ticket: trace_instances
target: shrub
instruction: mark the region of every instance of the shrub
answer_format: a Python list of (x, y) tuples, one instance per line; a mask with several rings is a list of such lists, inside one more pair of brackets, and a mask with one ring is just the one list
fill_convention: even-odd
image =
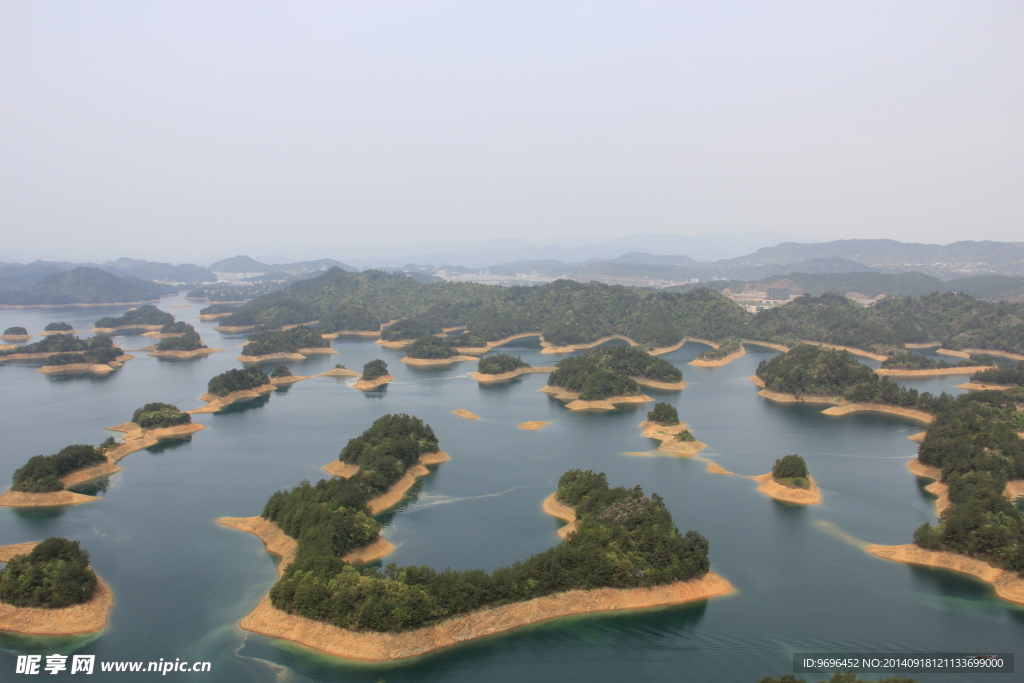
[(191, 423), (191, 414), (180, 411), (175, 405), (157, 402), (149, 403), (135, 411), (131, 421), (143, 429), (160, 428), (168, 427)]
[(208, 384), (209, 393), (223, 397), (235, 391), (251, 389), (270, 383), (268, 375), (259, 366), (243, 369), (232, 369), (213, 377)]
[(361, 379), (368, 381), (372, 381), (388, 374), (388, 368), (386, 362), (380, 359), (374, 359), (364, 365)]
[(647, 420), (666, 426), (671, 426), (676, 425), (680, 422), (677, 410), (674, 406), (664, 402), (657, 402), (652, 410), (647, 415)]
[(95, 574), (89, 567), (89, 553), (80, 548), (79, 542), (59, 537), (50, 537), (38, 544), (29, 554), (13, 557), (0, 575), (0, 601), (17, 607), (58, 608), (87, 602), (92, 598), (97, 582)]

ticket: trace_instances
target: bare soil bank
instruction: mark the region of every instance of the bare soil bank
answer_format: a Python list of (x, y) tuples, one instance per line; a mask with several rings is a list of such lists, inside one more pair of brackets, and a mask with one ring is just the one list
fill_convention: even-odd
[[(422, 454), (419, 459), (419, 464), (407, 469), (405, 475), (381, 495), (369, 501), (367, 505), (372, 515), (376, 515), (398, 504), (402, 500), (418, 479), (430, 473), (426, 466), (448, 461), (451, 457), (443, 451)], [(330, 474), (344, 478), (349, 478), (359, 471), (358, 466), (335, 460), (322, 468)]]
[(312, 355), (327, 355), (340, 353), (331, 347), (314, 347), (312, 348), (301, 348), (296, 352), (280, 352), (254, 356), (242, 355), (235, 359), (245, 363), (258, 363), (273, 360), (303, 360)]
[(155, 349), (146, 355), (153, 357), (162, 358), (188, 359), (197, 358), (221, 351), (226, 349), (220, 349), (204, 347), (199, 349), (191, 350), (187, 351), (183, 350), (177, 350), (161, 351)]
[(211, 393), (204, 393), (200, 398), (208, 403), (204, 406), (187, 412), (192, 414), (215, 413), (232, 404), (237, 402), (251, 400), (275, 390), (276, 388), (274, 384), (269, 383), (253, 388), (231, 392), (225, 396), (221, 397)]
[(527, 332), (509, 336), (492, 342), (487, 342), (485, 346), (479, 347), (455, 347), (458, 352), (462, 354), (479, 356), (496, 347), (501, 346), (511, 341), (524, 338), (537, 337), (542, 337), (541, 333), (537, 332)]
[(557, 493), (553, 493), (543, 501), (543, 509), (547, 514), (567, 522), (567, 524), (559, 528), (557, 533), (560, 538), (564, 539), (576, 530), (577, 526), (577, 517), (574, 508), (561, 502), (557, 497)]
[(538, 430), (551, 423), (544, 421), (526, 421), (528, 422), (523, 422), (518, 425), (518, 428), (529, 431), (533, 431)]
[(956, 388), (972, 391), (997, 390), (1005, 390), (1015, 388), (1008, 385), (991, 384), (980, 382), (970, 381), (956, 386)]
[(74, 505), (96, 501), (97, 497), (80, 494), (65, 490), (61, 491), (42, 493), (32, 493), (7, 490), (0, 497), (0, 506), (17, 507), (41, 507)]
[(564, 388), (548, 385), (537, 390), (550, 395), (559, 400), (570, 401), (564, 406), (571, 410), (611, 410), (615, 408), (615, 404), (635, 404), (654, 401), (651, 397), (642, 394), (637, 396), (616, 396), (601, 400), (588, 401), (578, 400), (579, 393), (566, 391)]
[(367, 380), (359, 379), (353, 386), (357, 389), (363, 391), (370, 391), (387, 384), (396, 379), (396, 378), (388, 373), (373, 380)]
[(632, 377), (633, 380), (642, 386), (664, 390), (670, 390), (672, 391), (684, 389), (687, 385), (684, 379), (677, 382), (664, 382), (638, 377)]
[(711, 360), (695, 359), (688, 364), (697, 367), (720, 367), (725, 365), (732, 361), (745, 355), (746, 351), (741, 345), (740, 349), (733, 353), (723, 357)]
[(915, 377), (938, 376), (962, 374), (973, 374), (976, 372), (995, 368), (998, 366), (974, 366), (970, 367), (959, 367), (924, 369), (894, 369), (880, 368), (875, 370), (875, 373), (882, 376), (905, 377)]
[(805, 489), (785, 486), (774, 479), (773, 475), (770, 473), (749, 477), (759, 483), (758, 490), (777, 500), (789, 503), (804, 505), (811, 505), (820, 504), (821, 500), (820, 490), (817, 486), (812, 477), (808, 477), (810, 484), (810, 489)]
[[(90, 602), (57, 609), (17, 607), (0, 602), (0, 630), (35, 635), (72, 635), (90, 633), (102, 630), (106, 626), (110, 609), (113, 603), (113, 595), (108, 585), (97, 577), (97, 585)], [(27, 554), (36, 546), (36, 542), (0, 546), (0, 562), (7, 562), (15, 556)]]
[(759, 395), (777, 402), (788, 403), (795, 403), (799, 402), (808, 403), (817, 403), (838, 404), (842, 402), (844, 398), (837, 396), (823, 396), (801, 395), (787, 394), (773, 391), (766, 389), (763, 380), (755, 375), (748, 378), (752, 383), (762, 388)]
[(228, 316), (232, 314), (232, 312), (223, 312), (225, 313), (211, 314), (197, 314), (196, 318), (203, 321), (208, 321), (217, 319)]
[(866, 403), (845, 403), (824, 410), (822, 414), (833, 416), (839, 416), (859, 411), (878, 412), (893, 414), (929, 424), (934, 420), (934, 416), (923, 411), (907, 408), (892, 406), (884, 404)]
[(478, 359), (473, 356), (461, 355), (457, 355), (444, 359), (426, 359), (412, 358), (405, 356), (400, 359), (403, 363), (415, 366), (443, 366), (450, 365), (457, 362), (470, 361), (474, 361)]
[(657, 440), (661, 442), (657, 450), (683, 457), (692, 457), (708, 446), (700, 441), (693, 441), (685, 442), (676, 440), (677, 435), (686, 429), (686, 423), (669, 426), (664, 426), (658, 423), (645, 420), (638, 425), (643, 429), (641, 436)]
[(914, 475), (919, 477), (934, 480), (924, 488), (927, 491), (936, 497), (935, 506), (936, 512), (939, 516), (950, 504), (948, 485), (941, 483), (941, 468), (926, 465), (916, 458), (907, 462), (907, 469)]
[(33, 335), (25, 334), (26, 335), (9, 334), (4, 335), (0, 335), (0, 339), (4, 341), (11, 342), (25, 342), (32, 338)]
[(807, 340), (801, 340), (801, 343), (819, 346), (827, 348), (846, 351), (854, 355), (868, 358), (879, 361), (887, 360), (888, 356), (875, 353), (853, 347), (851, 347)]
[(929, 551), (912, 544), (893, 546), (869, 545), (864, 549), (871, 554), (893, 561), (942, 568), (972, 575), (992, 585), (1000, 598), (1020, 604), (1024, 604), (1024, 580), (1017, 573), (1000, 569), (977, 559), (952, 553)]
[(474, 420), (480, 420), (479, 416), (472, 412), (468, 410), (464, 409), (456, 409), (451, 412), (456, 415), (465, 419)]
[(482, 384), (494, 383), (509, 380), (522, 375), (527, 374), (542, 373), (546, 374), (554, 371), (555, 367), (528, 367), (526, 368), (520, 368), (509, 372), (497, 374), (488, 374), (477, 372), (472, 372), (471, 377)]
[[(263, 541), (268, 551), (282, 557), (278, 567), (278, 575), (281, 576), (286, 567), (294, 560), (298, 550), (298, 542), (286, 534), (276, 524), (258, 516), (244, 518), (228, 517), (218, 518), (217, 522), (224, 526), (254, 534)], [(352, 550), (341, 559), (351, 563), (370, 562), (383, 558), (393, 550), (394, 546), (381, 537), (367, 546)]]

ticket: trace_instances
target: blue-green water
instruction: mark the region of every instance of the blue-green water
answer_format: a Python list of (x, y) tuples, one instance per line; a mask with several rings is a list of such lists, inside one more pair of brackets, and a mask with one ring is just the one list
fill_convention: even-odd
[[(340, 378), (315, 378), (223, 414), (195, 416), (209, 427), (183, 443), (130, 455), (95, 503), (55, 509), (0, 509), (0, 545), (60, 535), (81, 541), (116, 596), (109, 627), (91, 638), (53, 639), (0, 635), (0, 680), (12, 680), (18, 653), (96, 654), (98, 661), (210, 660), (211, 674), (169, 674), (167, 678), (212, 681), (407, 681), (637, 680), (750, 682), (791, 671), (791, 654), (802, 651), (1014, 651), (1024, 639), (1024, 609), (997, 599), (987, 585), (963, 575), (887, 562), (867, 554), (840, 533), (883, 545), (909, 542), (913, 528), (936, 518), (931, 498), (905, 467), (917, 446), (905, 438), (922, 427), (893, 416), (859, 413), (835, 419), (820, 415), (821, 408), (764, 401), (747, 378), (772, 351), (749, 346), (747, 355), (722, 368), (704, 369), (685, 365), (705, 348), (692, 343), (664, 357), (682, 368), (689, 386), (681, 392), (648, 392), (675, 405), (697, 438), (710, 445), (701, 455), (739, 474), (762, 474), (787, 452), (804, 455), (823, 493), (823, 505), (805, 508), (784, 505), (759, 494), (749, 479), (708, 474), (701, 460), (625, 455), (658, 445), (638, 435), (648, 405), (605, 414), (573, 413), (537, 390), (547, 378), (531, 374), (511, 383), (483, 388), (470, 378), (475, 362), (422, 371), (399, 363), (401, 355), (361, 338), (342, 339), (332, 344), (341, 353), (289, 364), (296, 375), (321, 372), (340, 362), (353, 369), (382, 356), (398, 379), (382, 392), (362, 393)], [(489, 570), (556, 544), (559, 523), (540, 509), (562, 472), (577, 466), (605, 471), (613, 485), (639, 485), (664, 497), (680, 529), (697, 529), (710, 539), (713, 569), (735, 585), (736, 592), (697, 605), (564, 619), (536, 625), (404, 662), (368, 666), (329, 658), (292, 644), (242, 631), (236, 625), (276, 581), (275, 561), (256, 537), (219, 526), (216, 517), (257, 515), (271, 492), (326, 475), (319, 469), (377, 417), (387, 412), (409, 412), (430, 422), (452, 459), (423, 480), (410, 501), (385, 517), (385, 536), (398, 547), (385, 561)], [(230, 349), (192, 362), (170, 362), (139, 356), (106, 378), (48, 378), (29, 365), (1, 366), (0, 477), (6, 478), (31, 455), (54, 452), (68, 443), (98, 443), (144, 402), (163, 401), (197, 408), (209, 377), (233, 367), (244, 337), (213, 332), (214, 324), (195, 321), (200, 306), (177, 297), (164, 299), (159, 306), (196, 325), (210, 346)], [(65, 320), (84, 330), (97, 318), (124, 309), (0, 310), (0, 326), (24, 325), (36, 333), (49, 321)], [(524, 339), (512, 351), (535, 365), (554, 364), (560, 356), (541, 355), (534, 341)], [(913, 381), (920, 390), (953, 391), (963, 376)], [(154, 343), (147, 337), (119, 336), (123, 349), (136, 349)], [(920, 681), (969, 681), (976, 675), (918, 675)], [(524, 432), (515, 426), (530, 419), (552, 422), (540, 431)], [(469, 422), (450, 413), (455, 408), (471, 409), (483, 419)], [(122, 673), (106, 675), (119, 681), (148, 676)], [(986, 675), (982, 681), (1017, 680), (1012, 676)]]

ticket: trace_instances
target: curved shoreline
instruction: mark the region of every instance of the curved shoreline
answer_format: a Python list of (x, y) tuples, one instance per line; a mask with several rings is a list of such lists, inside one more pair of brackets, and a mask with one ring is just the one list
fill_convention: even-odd
[(461, 354), (479, 356), (494, 348), (499, 347), (511, 341), (523, 338), (536, 337), (540, 337), (543, 344), (543, 335), (539, 332), (526, 332), (508, 336), (504, 338), (490, 342), (486, 342), (485, 346), (477, 347), (454, 347)]
[(633, 376), (631, 378), (639, 385), (652, 388), (670, 391), (675, 391), (684, 389), (687, 385), (684, 379), (677, 382), (663, 382), (640, 377)]
[(615, 396), (600, 400), (579, 400), (579, 392), (570, 392), (561, 387), (547, 385), (537, 390), (540, 392), (552, 395), (555, 399), (568, 402), (564, 407), (571, 410), (610, 410), (615, 409), (615, 404), (632, 404), (650, 402), (655, 400), (643, 394), (635, 396)]
[(746, 351), (741, 344), (739, 350), (728, 355), (720, 358), (709, 360), (703, 360), (698, 358), (691, 361), (687, 364), (697, 367), (721, 367), (745, 355)]
[(542, 506), (545, 513), (562, 520), (568, 523), (557, 529), (557, 534), (561, 539), (565, 539), (576, 530), (578, 520), (574, 508), (561, 502), (557, 497), (557, 491), (544, 499)]
[(866, 551), (878, 557), (896, 562), (941, 568), (971, 575), (992, 585), (997, 596), (1005, 600), (1024, 605), (1024, 580), (1017, 573), (997, 568), (977, 559), (952, 553), (926, 550), (914, 544), (906, 544), (894, 546), (871, 545), (865, 546)]
[(971, 366), (967, 367), (958, 367), (923, 369), (912, 369), (878, 368), (874, 372), (881, 376), (904, 377), (916, 377), (939, 376), (961, 374), (974, 374), (974, 372), (998, 368), (996, 366)]
[[(254, 610), (238, 622), (242, 629), (298, 643), (329, 655), (364, 661), (389, 661), (417, 656), (464, 642), (514, 629), (526, 625), (570, 615), (626, 609), (641, 609), (700, 601), (735, 590), (729, 581), (709, 571), (704, 577), (650, 588), (575, 590), (496, 607), (487, 607), (408, 632), (388, 632), (352, 631), (277, 610), (270, 602), (269, 595), (264, 596)], [(274, 538), (273, 543), (241, 524), (254, 518), (221, 518), (217, 521), (228, 527), (249, 531), (262, 539), (269, 551), (283, 556), (277, 570), (280, 577), (290, 562), (287, 545)]]
[(639, 346), (639, 344), (630, 338), (620, 334), (613, 334), (598, 339), (593, 342), (560, 346), (544, 341), (541, 342), (542, 347), (541, 354), (550, 354), (571, 353), (580, 350), (590, 349), (612, 340), (619, 339), (625, 341), (631, 346)]
[(481, 373), (478, 371), (472, 372), (471, 377), (482, 384), (494, 383), (509, 380), (525, 374), (544, 373), (550, 373), (554, 371), (555, 367), (524, 367), (506, 373), (492, 374)]
[(951, 503), (949, 497), (949, 487), (941, 482), (942, 473), (940, 468), (924, 464), (917, 457), (907, 462), (907, 469), (913, 474), (918, 477), (932, 480), (932, 482), (924, 487), (927, 492), (937, 497), (934, 503), (937, 516), (941, 514)]
[(159, 332), (163, 327), (163, 325), (133, 324), (135, 325), (124, 325), (108, 328), (92, 327), (89, 331), (95, 334), (106, 335), (110, 335), (115, 333), (124, 331), (145, 330), (151, 332)]
[(429, 366), (450, 365), (457, 362), (470, 361), (474, 361), (478, 359), (473, 356), (457, 355), (444, 359), (427, 359), (411, 358), (407, 356), (403, 356), (400, 360), (404, 363), (414, 366)]
[(49, 375), (69, 375), (90, 374), (96, 376), (105, 376), (114, 371), (115, 367), (107, 364), (77, 363), (72, 364), (44, 366), (37, 368), (37, 371)]
[(146, 355), (153, 357), (162, 358), (190, 359), (199, 357), (226, 350), (206, 347), (189, 351), (179, 350), (160, 351), (155, 349)]
[[(251, 533), (263, 541), (267, 551), (280, 556), (281, 560), (278, 565), (279, 578), (290, 563), (294, 560), (298, 550), (298, 542), (284, 533), (278, 525), (260, 516), (252, 517), (222, 517), (217, 519), (218, 523), (229, 528)], [(366, 546), (354, 549), (342, 557), (343, 561), (353, 563), (377, 561), (393, 551), (394, 546), (382, 537)]]
[(801, 343), (833, 349), (846, 351), (851, 354), (867, 358), (878, 361), (888, 360), (888, 356), (852, 347), (808, 340), (801, 340)]
[(269, 383), (252, 388), (231, 392), (222, 397), (208, 392), (203, 394), (200, 399), (207, 402), (205, 406), (187, 411), (190, 414), (196, 414), (215, 413), (237, 402), (251, 400), (272, 392), (277, 388), (274, 384)]
[(518, 424), (517, 427), (525, 431), (535, 431), (547, 426), (551, 422), (543, 421), (527, 421)]
[[(97, 582), (93, 595), (88, 602), (56, 609), (42, 608), (17, 607), (4, 603), (0, 603), (0, 631), (14, 632), (30, 635), (45, 635), (54, 636), (87, 634), (99, 631), (106, 627), (114, 596), (108, 585), (97, 575)], [(39, 542), (27, 542), (12, 545), (0, 546), (0, 562), (9, 562), (13, 557), (28, 554)]]
[(819, 489), (811, 476), (807, 476), (811, 487), (806, 489), (785, 486), (774, 479), (773, 474), (770, 472), (763, 475), (757, 475), (748, 477), (760, 483), (756, 489), (776, 500), (792, 504), (807, 505), (821, 504), (821, 494)]
[(698, 441), (683, 442), (676, 440), (676, 436), (687, 428), (686, 423), (681, 422), (677, 425), (665, 426), (649, 420), (645, 420), (640, 423), (642, 437), (650, 438), (661, 442), (657, 450), (663, 452), (683, 457), (693, 457), (707, 447), (705, 443)]
[[(411, 489), (418, 479), (430, 473), (426, 466), (442, 463), (450, 460), (450, 456), (443, 451), (420, 454), (419, 463), (407, 469), (403, 477), (381, 494), (367, 502), (371, 515), (375, 516), (395, 506), (403, 500), (407, 492)], [(354, 475), (359, 471), (359, 467), (350, 463), (345, 463), (336, 459), (322, 468), (331, 475), (346, 479)]]
[(956, 386), (956, 388), (972, 391), (999, 390), (1005, 390), (1017, 388), (1009, 385), (994, 384), (972, 381), (967, 382)]
[(822, 414), (833, 416), (840, 416), (855, 412), (877, 412), (893, 414), (928, 424), (934, 421), (934, 416), (929, 413), (915, 409), (872, 403), (844, 403), (824, 410)]
[(838, 404), (845, 400), (839, 396), (818, 396), (787, 394), (773, 391), (766, 388), (763, 380), (759, 377), (755, 375), (748, 378), (752, 383), (762, 389), (757, 393), (761, 396), (777, 402), (786, 403), (821, 403)]
[(232, 315), (232, 310), (227, 312), (220, 313), (214, 314), (197, 314), (196, 318), (203, 321), (208, 321)]
[(1002, 357), (1011, 360), (1024, 361), (1024, 355), (1003, 351), (968, 348), (963, 351), (969, 355), (978, 355), (985, 354)]
[(970, 354), (963, 351), (954, 350), (942, 348), (935, 349), (937, 354), (950, 356), (959, 358), (968, 359), (970, 356)]
[(355, 389), (363, 391), (370, 391), (385, 385), (396, 379), (395, 377), (389, 374), (385, 374), (373, 380), (366, 380), (360, 379), (353, 385)]
[(248, 364), (265, 362), (269, 360), (304, 360), (312, 355), (323, 355), (338, 354), (339, 352), (331, 347), (312, 347), (310, 348), (301, 348), (294, 352), (276, 352), (271, 354), (255, 355), (257, 356), (241, 355), (235, 359)]

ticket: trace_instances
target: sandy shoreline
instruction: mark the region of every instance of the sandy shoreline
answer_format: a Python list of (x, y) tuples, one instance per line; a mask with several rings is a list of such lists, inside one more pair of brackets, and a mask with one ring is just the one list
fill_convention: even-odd
[(191, 359), (208, 355), (225, 350), (226, 349), (220, 349), (205, 347), (203, 348), (188, 351), (180, 350), (161, 351), (155, 349), (147, 354), (148, 356), (160, 358)]
[(535, 431), (547, 426), (551, 422), (543, 421), (527, 421), (521, 423), (517, 425), (519, 429), (527, 431)]
[(271, 360), (304, 360), (311, 355), (323, 355), (338, 354), (338, 351), (330, 347), (316, 347), (312, 348), (301, 348), (294, 352), (279, 352), (268, 354), (254, 356), (242, 355), (235, 359), (248, 364), (265, 362)]
[(95, 334), (110, 335), (117, 332), (128, 331), (142, 330), (159, 332), (163, 327), (163, 325), (155, 325), (138, 324), (134, 325), (124, 325), (108, 328), (93, 327), (89, 331)]
[(874, 555), (891, 561), (942, 568), (972, 575), (992, 585), (1000, 598), (1019, 604), (1024, 604), (1024, 580), (1015, 572), (1000, 569), (977, 559), (952, 553), (926, 550), (914, 544), (893, 546), (871, 545), (865, 546), (866, 551)]
[(73, 330), (45, 330), (40, 332), (38, 336), (48, 336), (58, 334), (81, 334), (82, 332), (77, 330), (71, 329)]
[(823, 410), (822, 414), (833, 416), (839, 416), (861, 411), (870, 412), (879, 412), (897, 415), (928, 424), (934, 420), (934, 416), (923, 411), (883, 404), (865, 403), (846, 403)]
[(992, 384), (981, 382), (970, 381), (956, 386), (956, 388), (972, 391), (999, 390), (1005, 390), (1015, 388), (1009, 385)]
[(367, 380), (359, 379), (353, 386), (357, 389), (363, 391), (370, 391), (387, 384), (396, 379), (395, 377), (389, 374), (385, 374), (373, 380)]
[(200, 399), (207, 402), (205, 406), (187, 411), (190, 414), (201, 414), (218, 412), (224, 408), (237, 402), (251, 400), (257, 398), (262, 395), (270, 393), (276, 389), (275, 384), (269, 383), (252, 388), (232, 392), (222, 397), (208, 392), (203, 394)]
[(558, 400), (569, 401), (564, 407), (571, 410), (613, 410), (617, 404), (636, 404), (655, 401), (650, 397), (643, 394), (635, 396), (615, 396), (600, 400), (585, 401), (579, 399), (579, 393), (567, 391), (560, 387), (547, 385), (537, 390), (543, 393), (551, 395)]
[(881, 376), (906, 377), (917, 377), (938, 376), (962, 374), (974, 374), (975, 372), (997, 368), (997, 366), (973, 366), (969, 367), (959, 367), (924, 369), (898, 369), (880, 368), (875, 370), (875, 373)]
[[(372, 515), (376, 516), (401, 502), (418, 479), (430, 473), (426, 466), (442, 463), (451, 459), (443, 450), (431, 453), (425, 453), (420, 456), (419, 463), (407, 469), (404, 475), (384, 493), (368, 502), (367, 507)], [(343, 478), (348, 478), (359, 472), (359, 466), (336, 460), (322, 467), (330, 474)]]
[[(253, 611), (240, 621), (240, 627), (250, 631), (295, 642), (333, 656), (366, 661), (388, 661), (416, 656), (478, 638), (499, 633), (537, 622), (577, 614), (626, 609), (640, 609), (699, 601), (731, 592), (734, 588), (724, 578), (710, 572), (700, 579), (649, 588), (576, 590), (497, 607), (490, 607), (448, 619), (433, 625), (406, 632), (355, 632), (280, 611), (271, 605), (269, 595), (264, 597)], [(220, 518), (223, 525), (253, 533), (262, 539), (269, 551), (283, 556), (277, 568), (280, 576), (294, 557), (294, 546), (282, 541), (283, 531), (275, 534), (264, 526), (248, 522), (256, 518)]]
[(559, 346), (543, 341), (541, 354), (550, 354), (571, 353), (580, 350), (590, 349), (596, 347), (609, 341), (617, 339), (625, 341), (631, 346), (638, 346), (637, 342), (621, 334), (613, 334), (588, 343)]
[(457, 409), (450, 411), (454, 414), (462, 418), (470, 420), (478, 420), (481, 418), (474, 413), (466, 409)]
[(44, 366), (37, 368), (37, 371), (49, 375), (67, 375), (90, 374), (97, 376), (104, 376), (113, 372), (115, 368), (111, 365), (105, 364), (77, 363), (72, 364)]
[(687, 428), (687, 424), (681, 422), (677, 425), (665, 426), (649, 420), (645, 420), (639, 424), (642, 430), (641, 436), (657, 440), (661, 442), (657, 450), (663, 452), (683, 457), (691, 457), (696, 455), (708, 446), (699, 440), (684, 442), (676, 440), (676, 436)]
[[(57, 609), (16, 607), (5, 603), (0, 603), (0, 630), (32, 635), (74, 635), (91, 633), (102, 630), (107, 624), (110, 609), (113, 603), (113, 595), (108, 585), (97, 576), (97, 584), (92, 597), (88, 602)], [(13, 557), (29, 553), (39, 542), (27, 542), (12, 545), (0, 546), (0, 562), (9, 562)]]
[(1024, 361), (1024, 355), (1003, 351), (967, 348), (963, 351), (969, 355), (976, 355), (985, 354), (1002, 357), (1011, 360)]
[(456, 351), (461, 354), (479, 356), (494, 348), (501, 346), (511, 341), (524, 338), (537, 337), (542, 337), (541, 332), (526, 332), (513, 335), (491, 342), (487, 342), (485, 346), (477, 347), (455, 347)]
[(677, 382), (664, 382), (633, 376), (635, 377), (630, 377), (638, 384), (645, 387), (671, 391), (681, 390), (688, 386), (684, 379)]
[(694, 359), (688, 364), (696, 367), (720, 367), (725, 365), (732, 361), (745, 355), (747, 353), (741, 344), (740, 350), (723, 357), (711, 360)]
[(838, 350), (843, 350), (848, 352), (853, 355), (864, 357), (878, 361), (888, 360), (888, 356), (871, 352), (853, 347), (832, 344), (807, 340), (801, 340), (801, 343), (823, 347)]
[(213, 320), (232, 315), (233, 312), (223, 312), (225, 313), (209, 314), (198, 314), (196, 318), (203, 321), (208, 321)]
[[(282, 575), (285, 568), (294, 560), (298, 550), (298, 542), (286, 534), (275, 523), (258, 516), (241, 518), (233, 517), (222, 517), (217, 519), (217, 523), (230, 528), (251, 533), (263, 541), (268, 551), (281, 557), (278, 567), (278, 577)], [(377, 540), (366, 546), (354, 549), (342, 558), (346, 562), (355, 563), (376, 561), (390, 553), (395, 547), (380, 536)]]
[(803, 505), (814, 505), (822, 503), (820, 491), (813, 479), (809, 475), (810, 489), (804, 489), (785, 486), (774, 479), (773, 475), (770, 473), (749, 477), (759, 483), (757, 490), (764, 493), (774, 499), (784, 502)]
[(517, 369), (506, 373), (492, 374), (481, 373), (477, 370), (471, 374), (472, 378), (483, 384), (505, 381), (522, 375), (540, 373), (547, 374), (554, 371), (555, 367), (528, 367)]
[(963, 351), (954, 350), (942, 348), (939, 348), (935, 350), (937, 354), (950, 356), (965, 359), (969, 358), (970, 354)]
[(942, 476), (941, 469), (937, 467), (925, 465), (917, 457), (907, 462), (907, 469), (916, 476), (927, 479), (934, 480), (924, 488), (924, 489), (936, 497), (935, 504), (936, 515), (940, 515), (951, 503), (949, 499), (949, 487), (940, 481)]
[(577, 517), (574, 508), (561, 502), (557, 497), (557, 492), (547, 497), (543, 502), (543, 508), (544, 512), (552, 516), (567, 522), (567, 524), (560, 527), (557, 532), (558, 536), (563, 540), (576, 530), (577, 526)]
[(33, 335), (28, 334), (22, 335), (9, 334), (0, 336), (0, 340), (11, 342), (26, 342), (31, 339)]
[(457, 362), (470, 361), (474, 361), (478, 359), (473, 356), (457, 355), (444, 359), (425, 359), (411, 358), (407, 356), (403, 356), (400, 360), (404, 363), (415, 366), (429, 366), (450, 365)]
[(845, 400), (839, 396), (823, 396), (801, 395), (787, 394), (773, 391), (766, 388), (763, 380), (755, 375), (748, 378), (752, 383), (763, 388), (757, 393), (761, 396), (777, 402), (786, 403), (815, 403), (838, 404)]

